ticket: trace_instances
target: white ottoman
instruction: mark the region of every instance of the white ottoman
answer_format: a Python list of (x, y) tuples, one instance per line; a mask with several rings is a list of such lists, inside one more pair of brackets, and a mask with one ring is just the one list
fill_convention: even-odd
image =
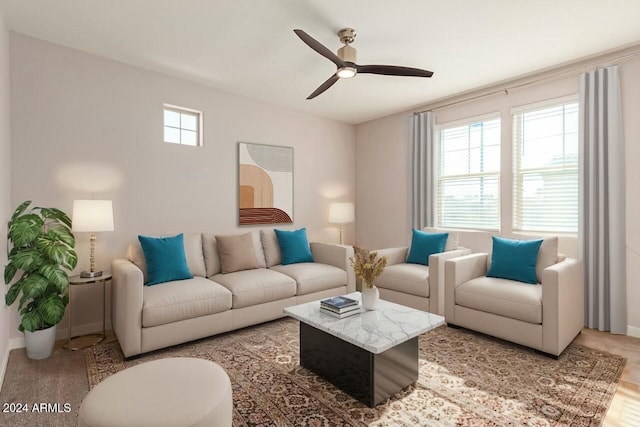
[(209, 426), (231, 426), (233, 407), (231, 382), (224, 369), (217, 364), (209, 361), (193, 358), (167, 358), (144, 363), (124, 370), (113, 375), (94, 387), (83, 400), (79, 411), (78, 426), (85, 427), (128, 426), (133, 427), (146, 426), (150, 427)]

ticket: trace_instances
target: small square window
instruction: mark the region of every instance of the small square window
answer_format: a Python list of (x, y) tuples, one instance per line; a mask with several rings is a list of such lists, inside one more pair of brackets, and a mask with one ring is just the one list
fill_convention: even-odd
[(202, 146), (202, 112), (200, 111), (164, 104), (164, 141), (170, 143), (192, 146)]

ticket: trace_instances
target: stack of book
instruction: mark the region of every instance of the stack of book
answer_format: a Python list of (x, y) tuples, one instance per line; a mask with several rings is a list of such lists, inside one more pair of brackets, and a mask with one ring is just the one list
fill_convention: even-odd
[(339, 296), (324, 300), (321, 301), (320, 308), (320, 312), (327, 314), (340, 319), (352, 316), (360, 313), (360, 307), (357, 300), (355, 300), (343, 296)]

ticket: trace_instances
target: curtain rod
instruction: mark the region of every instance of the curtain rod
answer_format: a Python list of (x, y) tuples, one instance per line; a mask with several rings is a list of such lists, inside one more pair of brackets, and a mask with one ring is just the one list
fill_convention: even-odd
[(479, 99), (503, 93), (506, 95), (511, 91), (538, 84), (543, 82), (552, 81), (580, 71), (584, 72), (590, 69), (610, 65), (615, 62), (623, 62), (640, 56), (640, 50), (587, 66), (578, 66), (562, 71), (555, 72), (533, 80), (500, 89), (496, 89), (470, 97), (440, 105), (428, 109), (415, 112), (412, 114), (419, 114), (423, 112), (433, 111), (456, 105), (473, 101)]

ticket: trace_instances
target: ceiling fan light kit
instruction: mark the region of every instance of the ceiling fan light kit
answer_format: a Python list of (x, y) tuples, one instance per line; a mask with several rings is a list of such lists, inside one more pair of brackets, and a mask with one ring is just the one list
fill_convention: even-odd
[(415, 68), (399, 66), (381, 65), (356, 65), (357, 50), (349, 45), (354, 41), (357, 32), (351, 28), (345, 28), (337, 32), (340, 41), (345, 45), (337, 50), (337, 55), (302, 30), (296, 28), (294, 32), (301, 40), (318, 53), (330, 60), (336, 65), (337, 69), (336, 73), (327, 80), (314, 91), (307, 99), (312, 99), (324, 92), (334, 84), (341, 78), (352, 78), (358, 73), (364, 73), (384, 75), (421, 77), (431, 77), (433, 72), (426, 70)]

